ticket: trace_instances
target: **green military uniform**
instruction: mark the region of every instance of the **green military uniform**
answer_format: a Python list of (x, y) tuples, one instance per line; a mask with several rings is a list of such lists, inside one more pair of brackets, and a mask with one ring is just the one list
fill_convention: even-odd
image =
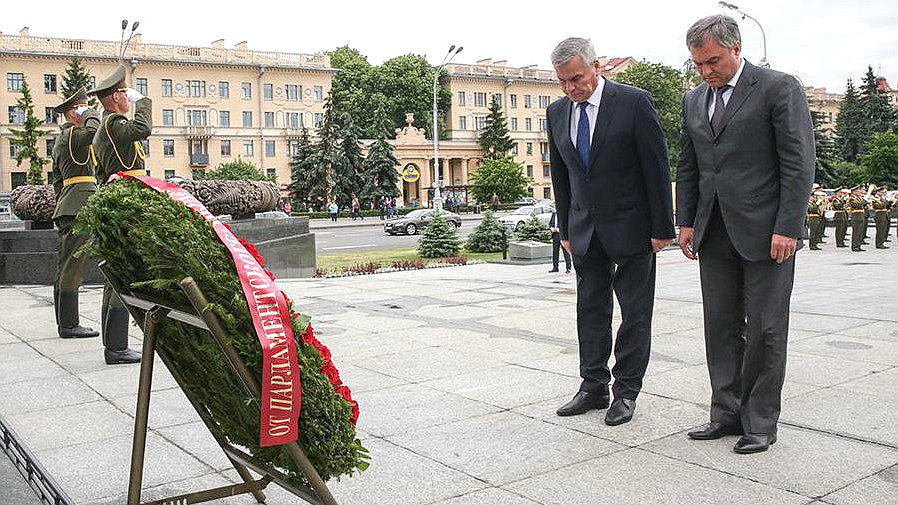
[[(93, 139), (92, 151), (97, 168), (96, 172), (97, 182), (102, 185), (108, 183), (110, 175), (121, 171), (131, 175), (145, 175), (145, 155), (139, 141), (149, 138), (152, 128), (151, 100), (132, 90), (125, 88), (125, 69), (120, 65), (115, 73), (100, 83), (91, 93), (96, 94), (103, 100), (131, 100), (125, 96), (132, 93), (137, 94), (140, 98), (136, 100), (134, 118), (129, 120), (124, 114), (107, 111), (103, 117)], [(140, 362), (140, 354), (128, 348), (128, 329), (129, 313), (119, 298), (107, 283), (104, 287), (101, 315), (103, 340), (105, 348), (105, 357), (108, 364)]]
[(79, 317), (78, 290), (88, 263), (88, 257), (75, 255), (87, 238), (74, 233), (75, 218), (86, 201), (96, 190), (93, 168), (90, 158), (90, 145), (99, 123), (99, 114), (95, 109), (86, 107), (88, 100), (83, 87), (54, 108), (54, 113), (62, 115), (77, 108), (80, 112), (71, 112), (81, 117), (82, 126), (67, 122), (62, 126), (51, 153), (53, 186), (56, 196), (56, 205), (53, 218), (59, 231), (59, 249), (56, 278), (54, 284), (54, 303), (59, 337), (65, 338), (82, 338), (99, 336), (98, 332), (81, 326)]
[(846, 247), (845, 240), (848, 224), (847, 201), (840, 195), (838, 195), (832, 200), (831, 204), (834, 211), (833, 219), (835, 223), (836, 248), (842, 248)]
[(807, 220), (809, 231), (809, 250), (820, 250), (818, 244), (822, 242), (823, 222), (824, 224), (823, 208), (819, 200), (812, 196), (808, 203)]
[(852, 231), (851, 244), (851, 251), (862, 251), (861, 247), (864, 236), (866, 232), (867, 222), (866, 212), (867, 202), (863, 197), (853, 194), (849, 198), (848, 204)]
[(889, 247), (884, 245), (886, 237), (888, 233), (888, 223), (890, 206), (884, 195), (881, 194), (871, 199), (872, 208), (874, 212), (874, 220), (876, 232), (875, 237), (875, 247), (878, 249), (885, 249)]

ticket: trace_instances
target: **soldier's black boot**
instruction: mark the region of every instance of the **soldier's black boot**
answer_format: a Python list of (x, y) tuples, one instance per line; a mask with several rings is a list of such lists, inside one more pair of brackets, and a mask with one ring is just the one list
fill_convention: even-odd
[(57, 315), (58, 333), (61, 338), (89, 338), (98, 336), (100, 333), (90, 328), (81, 326), (79, 322), (78, 307), (78, 292), (72, 292), (62, 291), (57, 294), (57, 307), (56, 311)]
[(128, 347), (128, 325), (129, 315), (128, 310), (123, 307), (109, 307), (107, 311), (103, 328), (103, 338), (105, 362), (109, 365), (118, 364), (139, 363), (141, 360), (141, 353), (133, 350)]
[(53, 299), (53, 304), (54, 308), (55, 320), (58, 327), (59, 325), (59, 314), (58, 310), (59, 306), (59, 293), (58, 289), (54, 284)]

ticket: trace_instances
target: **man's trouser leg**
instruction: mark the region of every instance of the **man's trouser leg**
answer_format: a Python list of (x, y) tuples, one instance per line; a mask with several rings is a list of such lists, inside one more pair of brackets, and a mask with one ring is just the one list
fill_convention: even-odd
[(852, 231), (851, 242), (851, 247), (852, 251), (860, 251), (864, 234), (864, 229), (866, 226), (866, 216), (862, 213), (851, 213), (851, 227)]
[(129, 312), (111, 286), (107, 282), (104, 286), (102, 312), (102, 332), (104, 348), (104, 354), (107, 364), (136, 363), (140, 361), (140, 353), (129, 349), (128, 344)]
[(886, 213), (882, 212), (876, 212), (874, 220), (875, 226), (875, 244), (876, 248), (888, 248), (884, 245), (887, 233), (886, 221), (887, 217)]
[(840, 247), (845, 247), (845, 239), (847, 231), (847, 220), (841, 212), (836, 212), (835, 222), (836, 246), (842, 248)]
[(56, 219), (56, 223), (59, 229), (59, 248), (56, 280), (54, 288), (55, 309), (59, 336), (63, 338), (84, 338), (97, 336), (99, 332), (80, 326), (78, 289), (83, 281), (84, 274), (90, 259), (87, 255), (77, 256), (77, 252), (87, 240), (86, 236), (74, 234), (74, 216), (62, 216)]

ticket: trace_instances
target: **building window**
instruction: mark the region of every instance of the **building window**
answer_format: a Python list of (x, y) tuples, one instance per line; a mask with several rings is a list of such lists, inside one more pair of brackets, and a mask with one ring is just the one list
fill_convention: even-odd
[(139, 141), (141, 145), (146, 156), (146, 157), (150, 157), (149, 140), (147, 139), (143, 139)]
[(314, 93), (314, 97), (316, 102), (320, 102), (324, 99), (322, 86), (315, 86), (313, 87)]
[(266, 101), (272, 101), (273, 99), (273, 84), (269, 83), (265, 83), (264, 85), (263, 83), (263, 99)]
[(243, 111), (242, 115), (243, 121), (243, 127), (246, 128), (251, 128), (252, 126), (252, 111)]
[(26, 184), (26, 172), (11, 172), (11, 185), (12, 189), (22, 186)]
[(172, 79), (162, 79), (161, 83), (162, 95), (164, 97), (172, 97)]
[(546, 96), (540, 95), (539, 98), (539, 107), (542, 108), (547, 108), (549, 105), (550, 100), (550, 96)]
[(15, 125), (20, 125), (24, 124), (25, 118), (24, 111), (20, 107), (16, 106), (8, 106), (8, 113), (9, 123)]
[(241, 82), (241, 99), (252, 99), (252, 87), (251, 83), (247, 82)]
[(512, 155), (517, 156), (519, 151), (518, 150), (518, 143), (513, 143), (512, 146), (511, 151)]
[(297, 112), (289, 112), (286, 114), (287, 128), (301, 128), (303, 125), (302, 114)]
[(89, 84), (88, 89), (92, 89), (96, 88), (96, 76), (92, 75), (90, 75), (88, 79)]
[(526, 165), (526, 174), (528, 178), (533, 178), (533, 165)]
[(175, 170), (171, 169), (165, 169), (164, 172), (164, 179), (169, 179), (175, 177)]
[(314, 125), (316, 128), (320, 128), (323, 124), (324, 119), (324, 115), (321, 113), (315, 113), (314, 116)]
[(274, 157), (276, 152), (276, 144), (274, 140), (265, 140), (265, 157)]
[(56, 114), (53, 107), (45, 107), (45, 123), (50, 124), (55, 123), (56, 121)]
[(276, 176), (276, 169), (272, 168), (266, 168), (266, 176), (270, 179), (274, 179)]
[(551, 166), (547, 164), (548, 165), (543, 165), (543, 177), (546, 178), (550, 178), (551, 176)]
[(206, 85), (205, 81), (194, 80), (190, 80), (188, 83), (188, 96), (193, 97), (206, 97)]
[(44, 92), (48, 94), (57, 94), (57, 75), (53, 74), (44, 74)]
[(47, 139), (46, 142), (46, 154), (48, 158), (51, 158), (54, 145), (55, 145), (55, 139)]
[(524, 108), (531, 108), (532, 104), (531, 103), (531, 95), (524, 95)]
[(481, 116), (479, 117), (475, 117), (475, 128), (477, 131), (481, 131), (485, 127), (485, 123), (486, 117)]
[(516, 94), (512, 94), (509, 96), (509, 100), (510, 108), (517, 108), (517, 96)]
[(550, 199), (551, 197), (551, 188), (549, 187), (544, 187), (543, 190), (543, 198), (546, 199)]
[(486, 107), (486, 92), (474, 92), (474, 105), (477, 107)]
[(518, 127), (518, 122), (517, 118), (510, 118), (510, 121), (509, 126), (511, 131), (517, 131)]
[(219, 87), (219, 97), (222, 99), (229, 99), (229, 81), (219, 81), (218, 85)]
[(497, 93), (493, 95), (493, 99), (492, 99), (501, 109), (502, 105), (502, 94), (498, 93)]
[(466, 130), (466, 122), (467, 117), (465, 116), (461, 116), (457, 119), (459, 119), (459, 129), (462, 130)]
[(148, 95), (148, 85), (147, 78), (136, 78), (136, 87), (137, 91), (146, 96)]
[(250, 141), (244, 141), (243, 144), (243, 155), (248, 157), (252, 157), (254, 155), (253, 150), (254, 152), (253, 145), (253, 141), (249, 140)]
[(299, 152), (299, 141), (289, 141), (287, 144), (287, 152), (286, 154), (288, 158), (292, 158), (298, 156)]
[(16, 158), (19, 154), (21, 148), (18, 144), (14, 144), (12, 139), (10, 139), (9, 143), (9, 147), (10, 157), (12, 158)]
[(223, 128), (230, 128), (230, 111), (219, 111), (219, 126)]
[(174, 139), (163, 139), (163, 155), (167, 157), (172, 157), (175, 155), (174, 148)]
[(297, 101), (301, 100), (301, 86), (289, 84), (285, 86), (286, 94), (286, 99), (292, 101)]
[(223, 157), (231, 157), (231, 140), (220, 140), (220, 155)]
[(528, 131), (532, 131), (532, 118), (525, 118), (525, 130)]
[(275, 119), (274, 112), (264, 112), (264, 124), (266, 128), (274, 128), (275, 126)]
[(193, 126), (207, 126), (207, 110), (203, 109), (199, 109), (197, 110), (187, 110), (188, 125)]
[(532, 155), (533, 153), (533, 143), (531, 142), (527, 142), (526, 145), (526, 155)]
[(459, 91), (457, 95), (458, 106), (462, 106), (462, 107), (466, 106), (466, 96), (464, 91)]
[(543, 132), (547, 131), (547, 122), (546, 118), (540, 118), (539, 121), (539, 129), (542, 133)]
[(171, 109), (162, 109), (162, 122), (163, 126), (174, 126), (174, 111)]
[(21, 92), (24, 79), (24, 74), (20, 73), (7, 73), (7, 85), (8, 91), (13, 92)]

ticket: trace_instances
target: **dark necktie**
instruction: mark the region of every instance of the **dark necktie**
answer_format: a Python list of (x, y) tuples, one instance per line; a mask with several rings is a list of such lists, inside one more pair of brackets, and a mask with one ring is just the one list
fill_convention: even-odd
[(577, 150), (583, 165), (585, 171), (589, 171), (590, 143), (590, 126), (587, 111), (588, 102), (583, 102), (578, 105), (580, 112), (577, 131)]
[(710, 123), (714, 134), (718, 134), (722, 125), (725, 110), (725, 106), (723, 98), (723, 93), (732, 87), (729, 85), (725, 85), (715, 89), (714, 94), (715, 98), (714, 107)]

